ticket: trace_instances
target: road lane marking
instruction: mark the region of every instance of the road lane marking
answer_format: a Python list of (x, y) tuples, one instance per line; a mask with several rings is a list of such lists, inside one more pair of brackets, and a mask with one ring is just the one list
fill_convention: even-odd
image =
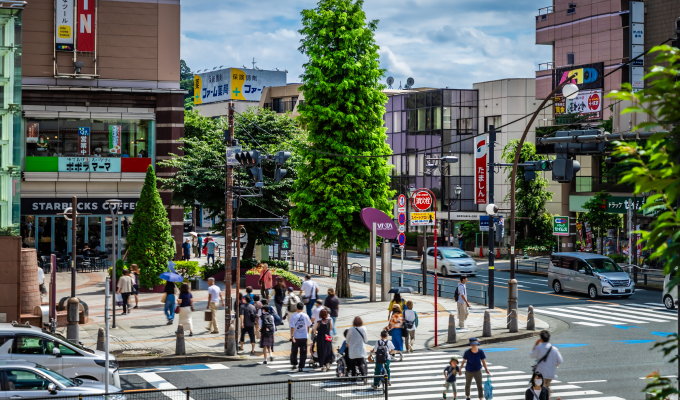
[(593, 323), (580, 321), (575, 321), (577, 322), (573, 322), (576, 324), (593, 327), (600, 327), (605, 326), (605, 325)]
[[(550, 307), (549, 310), (554, 311), (562, 312), (566, 314), (576, 315), (576, 317), (572, 316), (571, 318), (580, 319), (580, 315), (592, 316), (600, 319), (599, 322), (609, 322), (613, 321), (617, 323), (625, 323), (630, 322), (625, 319), (617, 316), (612, 316), (602, 315), (596, 312), (583, 311), (576, 309), (572, 309), (557, 307)], [(649, 322), (637, 320), (632, 321), (641, 324)]]
[[(584, 312), (588, 315), (598, 316), (602, 316), (606, 318), (610, 318), (611, 309), (607, 311), (603, 311), (594, 307), (574, 307), (570, 306), (564, 308), (574, 310), (580, 312)], [(658, 321), (652, 318), (633, 315), (627, 314), (623, 311), (618, 311), (615, 313), (613, 313), (613, 318), (624, 318), (631, 321), (636, 322), (644, 323), (645, 322), (656, 322)]]
[[(615, 311), (624, 312), (633, 315), (637, 315), (645, 317), (654, 316), (662, 319), (671, 321), (677, 319), (667, 315), (659, 315), (644, 311), (640, 309), (634, 309), (626, 308), (619, 306), (613, 306), (608, 307), (600, 306), (586, 306), (589, 308), (598, 309), (610, 312)], [(653, 322), (659, 322), (657, 319)]]
[[(143, 379), (159, 390), (177, 389), (176, 387), (155, 373), (139, 373), (138, 375)], [(187, 399), (187, 396), (185, 392), (181, 390), (174, 390), (170, 391), (165, 391), (161, 393), (166, 396), (174, 400), (178, 400)], [(190, 396), (187, 400), (193, 400)]]
[(593, 380), (591, 381), (583, 381), (569, 382), (566, 383), (570, 384), (577, 384), (592, 383), (607, 382), (607, 380)]
[(558, 316), (559, 317), (564, 317), (597, 323), (602, 322), (613, 324), (622, 324), (618, 322), (613, 322), (605, 321), (601, 319), (597, 319), (579, 316), (580, 315), (569, 315), (565, 313), (538, 309), (536, 309), (533, 311), (540, 313)]

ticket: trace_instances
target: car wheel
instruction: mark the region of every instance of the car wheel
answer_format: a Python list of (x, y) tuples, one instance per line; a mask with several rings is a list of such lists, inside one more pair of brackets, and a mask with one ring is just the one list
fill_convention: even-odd
[(556, 294), (557, 292), (558, 294), (563, 292), (561, 284), (559, 280), (555, 280), (553, 284), (553, 288)]
[(674, 300), (671, 295), (668, 294), (664, 296), (664, 304), (667, 309), (671, 310), (675, 308)]
[(591, 299), (596, 299), (598, 296), (597, 289), (594, 285), (590, 285), (588, 289), (588, 294)]
[(448, 276), (447, 269), (445, 267), (441, 267), (440, 272), (443, 277), (447, 277)]

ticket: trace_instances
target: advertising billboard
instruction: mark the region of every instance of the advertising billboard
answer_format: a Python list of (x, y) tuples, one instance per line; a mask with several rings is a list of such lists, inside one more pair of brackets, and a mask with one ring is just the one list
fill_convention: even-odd
[(578, 95), (573, 99), (566, 99), (560, 95), (555, 96), (554, 109), (555, 115), (564, 114), (577, 114), (581, 116), (586, 116), (588, 120), (602, 120), (602, 107), (603, 95), (602, 90), (587, 90), (579, 91)]
[(194, 104), (203, 104), (222, 101), (233, 100), (259, 101), (265, 87), (278, 86), (286, 86), (286, 71), (273, 71), (254, 69), (247, 69), (227, 68), (194, 75)]
[(55, 0), (55, 22), (56, 26), (55, 33), (55, 42), (56, 50), (61, 51), (73, 51), (74, 41), (74, 0)]
[(552, 87), (553, 89), (573, 75), (576, 74), (575, 78), (570, 82), (577, 85), (579, 89), (585, 88), (589, 90), (594, 89), (602, 89), (604, 82), (602, 78), (604, 73), (604, 67), (602, 62), (599, 63), (585, 64), (577, 66), (568, 66), (557, 68), (553, 70), (552, 83)]
[(487, 147), (486, 135), (481, 135), (474, 138), (475, 142), (475, 157), (474, 161), (475, 175), (475, 199), (474, 204), (486, 204), (487, 200)]
[(77, 35), (77, 51), (82, 52), (95, 52), (95, 21), (96, 16), (95, 9), (95, 0), (78, 0), (77, 21), (77, 26), (78, 30)]

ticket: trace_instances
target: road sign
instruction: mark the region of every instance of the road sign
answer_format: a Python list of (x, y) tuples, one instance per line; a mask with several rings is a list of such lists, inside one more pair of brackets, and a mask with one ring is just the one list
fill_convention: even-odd
[(398, 242), (401, 246), (405, 245), (406, 237), (405, 239), (405, 235), (402, 231), (402, 233), (399, 233), (398, 237), (397, 235)]
[(402, 194), (400, 194), (398, 198), (398, 207), (400, 208), (404, 208), (406, 203), (406, 199), (404, 195)]
[(405, 232), (405, 227), (404, 225), (400, 225), (398, 228), (398, 231), (401, 232)]
[(414, 208), (421, 211), (424, 211), (430, 208), (432, 204), (432, 197), (428, 192), (424, 191), (420, 191), (415, 193), (412, 197), (412, 203)]
[(406, 212), (406, 208), (404, 207), (399, 207), (398, 210), (399, 213), (404, 213)]
[(553, 235), (560, 236), (569, 236), (569, 217), (559, 216), (553, 216)]
[(406, 221), (406, 218), (405, 213), (400, 213), (398, 217), (398, 221), (400, 225), (404, 225)]
[(410, 215), (411, 226), (423, 226), (434, 225), (435, 213), (433, 212), (411, 212)]
[(403, 245), (401, 245), (399, 246), (401, 250), (403, 250), (405, 246)]
[(479, 227), (480, 231), (484, 232), (488, 232), (489, 230), (489, 216), (487, 215), (481, 215), (480, 218)]

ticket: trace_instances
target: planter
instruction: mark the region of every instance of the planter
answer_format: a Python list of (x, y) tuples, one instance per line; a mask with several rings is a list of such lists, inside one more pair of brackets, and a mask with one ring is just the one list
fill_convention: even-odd
[(543, 256), (550, 256), (552, 252), (548, 251), (535, 251), (527, 250), (527, 255), (532, 257)]
[[(221, 282), (225, 280), (226, 272), (225, 270), (222, 270), (210, 277), (214, 278), (216, 282)], [(241, 277), (245, 276), (246, 272), (249, 269), (245, 268), (241, 268)], [(232, 273), (235, 273), (235, 267), (232, 271)]]
[[(245, 284), (246, 286), (250, 286), (254, 289), (260, 289), (259, 280), (259, 275), (245, 275)], [(296, 285), (288, 281), (284, 278), (284, 285), (287, 287), (293, 287), (294, 290), (300, 290), (299, 286)]]
[(152, 288), (140, 287), (140, 293), (163, 293), (164, 291), (165, 285), (158, 285)]

